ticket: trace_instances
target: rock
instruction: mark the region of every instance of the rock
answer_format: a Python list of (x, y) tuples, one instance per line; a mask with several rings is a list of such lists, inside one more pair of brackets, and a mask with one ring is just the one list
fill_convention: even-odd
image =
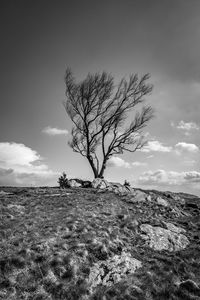
[(142, 202), (148, 200), (146, 201), (151, 201), (151, 196), (146, 194), (146, 193), (139, 190), (135, 190), (134, 199), (136, 202)]
[(172, 199), (178, 202), (183, 205), (185, 204), (185, 200), (179, 195), (177, 193), (169, 192), (163, 192), (163, 194), (167, 197)]
[(92, 181), (91, 186), (92, 184), (92, 188), (105, 189), (110, 186), (109, 182), (104, 179), (98, 178), (96, 178)]
[(128, 202), (136, 202), (147, 201), (145, 200), (151, 201), (151, 196), (146, 194), (146, 193), (139, 190), (137, 190), (128, 186), (125, 186), (118, 183), (113, 183), (115, 184), (110, 184), (110, 186), (106, 189), (113, 192), (116, 194), (121, 195), (119, 196), (133, 195), (133, 198), (129, 199), (128, 198)]
[(107, 190), (114, 192), (116, 194), (121, 195), (123, 195), (121, 196), (126, 195), (132, 192), (133, 191), (134, 191), (131, 187), (122, 185), (118, 183), (113, 183), (115, 184), (110, 184), (110, 185)]
[(128, 202), (134, 203), (138, 202), (142, 202), (151, 201), (151, 195), (146, 194), (146, 193), (139, 190), (132, 189), (132, 190), (129, 194), (134, 197), (132, 197), (128, 199)]
[(74, 179), (70, 179), (69, 182), (69, 184), (71, 188), (82, 187), (82, 184), (78, 182)]
[(13, 204), (9, 204), (7, 207), (12, 210), (16, 212), (16, 213), (23, 214), (24, 214), (25, 210), (25, 207), (21, 205)]
[(167, 229), (171, 231), (179, 234), (180, 233), (185, 233), (186, 232), (185, 229), (178, 227), (173, 224), (168, 222), (169, 223), (165, 222), (164, 223), (167, 227)]
[(177, 218), (183, 217), (187, 216), (187, 217), (191, 215), (187, 212), (181, 210), (177, 207), (174, 207), (171, 209), (171, 213)]
[(129, 186), (120, 184), (121, 183), (109, 183), (109, 182), (105, 180), (100, 178), (97, 178), (93, 180), (92, 185), (93, 188), (103, 189), (106, 191), (110, 191), (118, 195), (123, 196), (129, 195), (133, 195), (133, 197), (132, 199), (128, 199), (128, 202), (137, 202), (146, 201), (151, 201), (151, 196), (146, 194), (146, 193), (139, 190), (134, 189)]
[(91, 292), (94, 288), (100, 284), (106, 286), (110, 286), (120, 281), (125, 278), (128, 274), (133, 274), (136, 270), (137, 269), (141, 267), (142, 265), (140, 261), (132, 257), (130, 253), (122, 252), (121, 255), (116, 255), (112, 257), (107, 260), (98, 262), (94, 264), (90, 271), (88, 282), (90, 286), (90, 288)]
[(158, 196), (156, 200), (158, 204), (162, 206), (167, 207), (169, 206), (168, 202), (159, 196), (159, 198)]
[(186, 236), (179, 233), (185, 231), (181, 228), (177, 227), (174, 225), (170, 223), (166, 223), (167, 229), (157, 226), (152, 226), (148, 224), (142, 224), (140, 227), (141, 230), (146, 233), (146, 235), (145, 239), (147, 240), (147, 244), (152, 248), (155, 250), (167, 250), (171, 252), (172, 251), (178, 251), (185, 248), (189, 243), (189, 242)]
[(82, 183), (82, 187), (85, 188), (91, 188), (92, 186), (91, 181), (83, 181)]
[(13, 195), (13, 193), (3, 191), (2, 189), (0, 192), (0, 196), (6, 196)]

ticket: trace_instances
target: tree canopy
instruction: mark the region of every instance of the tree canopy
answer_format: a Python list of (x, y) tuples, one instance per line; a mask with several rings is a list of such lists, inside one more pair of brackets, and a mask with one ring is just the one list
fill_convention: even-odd
[[(66, 100), (64, 104), (66, 111), (74, 125), (71, 132), (72, 138), (69, 144), (74, 151), (86, 157), (92, 169), (95, 178), (99, 177), (102, 178), (108, 161), (111, 156), (115, 154), (121, 154), (125, 151), (134, 152), (140, 149), (145, 145), (146, 141), (142, 134), (142, 130), (154, 116), (153, 110), (150, 105), (143, 105), (139, 112), (135, 110), (137, 106), (145, 101), (145, 97), (151, 93), (153, 86), (148, 83), (150, 75), (146, 74), (139, 78), (137, 74), (131, 75), (128, 80), (124, 78), (116, 85), (115, 85), (113, 76), (105, 72), (93, 74), (89, 73), (85, 79), (77, 83), (72, 73), (71, 69), (67, 68), (65, 76), (66, 92)], [(126, 127), (126, 121), (132, 111), (136, 112), (131, 117), (131, 123)]]

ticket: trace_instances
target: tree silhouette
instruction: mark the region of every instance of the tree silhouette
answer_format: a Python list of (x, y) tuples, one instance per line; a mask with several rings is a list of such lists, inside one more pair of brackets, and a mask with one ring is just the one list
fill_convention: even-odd
[(114, 85), (114, 77), (106, 72), (93, 74), (89, 73), (85, 79), (77, 84), (71, 70), (68, 68), (65, 75), (66, 93), (66, 101), (63, 103), (67, 113), (71, 119), (74, 125), (71, 132), (73, 138), (69, 143), (70, 147), (76, 152), (86, 157), (93, 171), (95, 178), (102, 178), (109, 158), (114, 154), (121, 154), (125, 151), (134, 152), (144, 146), (147, 143), (142, 135), (142, 130), (153, 117), (153, 110), (151, 106), (147, 105), (143, 106), (140, 111), (136, 111), (129, 125), (125, 127), (126, 120), (130, 112), (138, 105), (145, 101), (144, 96), (149, 95), (152, 90), (152, 85), (146, 83), (151, 76), (147, 74), (139, 78), (137, 74), (130, 76), (128, 80), (122, 78), (118, 85)]

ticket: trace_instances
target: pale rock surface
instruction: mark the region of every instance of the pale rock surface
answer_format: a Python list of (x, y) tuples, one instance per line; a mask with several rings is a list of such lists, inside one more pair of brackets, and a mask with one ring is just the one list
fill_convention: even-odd
[(121, 195), (123, 195), (121, 196), (126, 195), (133, 192), (134, 190), (130, 187), (122, 185), (118, 183), (113, 183), (113, 184), (111, 183), (107, 190), (110, 191), (114, 192), (116, 194)]
[(128, 194), (129, 197), (127, 199), (128, 202), (133, 203), (137, 203), (149, 201), (150, 202), (152, 201), (151, 196), (151, 195), (146, 194), (146, 193), (139, 190), (132, 189), (132, 192)]
[(148, 200), (146, 201), (151, 201), (151, 196), (146, 194), (146, 193), (139, 190), (135, 190), (134, 193), (134, 201), (137, 202), (142, 202)]
[(81, 183), (79, 183), (75, 180), (74, 179), (70, 179), (69, 182), (70, 187), (73, 188), (78, 187), (82, 187)]
[(110, 185), (109, 182), (104, 179), (100, 178), (96, 178), (92, 181), (91, 185), (92, 183), (92, 188), (102, 189), (106, 189)]
[(165, 196), (169, 198), (171, 198), (176, 201), (183, 205), (185, 204), (185, 200), (179, 195), (177, 193), (169, 192), (164, 192)]
[(3, 196), (12, 195), (13, 193), (3, 191), (2, 189), (0, 192), (0, 196)]
[(180, 233), (181, 232), (186, 232), (181, 228), (177, 227), (174, 225), (170, 223), (166, 223), (167, 229), (157, 226), (152, 226), (148, 224), (142, 224), (140, 227), (141, 231), (145, 232), (146, 236), (142, 236), (146, 239), (148, 245), (155, 250), (167, 250), (171, 252), (172, 251), (178, 251), (185, 248), (189, 243), (189, 241), (186, 236)]
[(90, 286), (91, 292), (97, 285), (101, 284), (105, 286), (110, 286), (120, 281), (126, 277), (127, 277), (127, 274), (133, 274), (138, 268), (142, 267), (142, 263), (138, 260), (132, 257), (130, 253), (122, 252), (121, 255), (116, 255), (112, 257), (107, 260), (98, 262), (94, 264), (90, 271), (88, 282)]
[(159, 205), (166, 207), (170, 206), (169, 205), (167, 201), (159, 196), (159, 198), (158, 196), (156, 200)]
[(186, 232), (185, 229), (178, 227), (173, 224), (168, 222), (164, 222), (165, 226), (166, 224), (167, 229), (174, 232), (179, 234), (180, 233), (185, 233)]
[(142, 191), (138, 190), (135, 189), (128, 186), (123, 185), (119, 183), (115, 183), (109, 182), (105, 180), (100, 178), (97, 178), (93, 180), (92, 185), (93, 188), (101, 189), (102, 190), (114, 192), (116, 194), (122, 196), (133, 196), (132, 198), (128, 199), (128, 202), (132, 202), (134, 203), (136, 202), (151, 201), (151, 195), (149, 195)]
[(7, 207), (12, 210), (20, 214), (24, 214), (25, 210), (25, 207), (21, 205), (13, 204), (9, 204)]

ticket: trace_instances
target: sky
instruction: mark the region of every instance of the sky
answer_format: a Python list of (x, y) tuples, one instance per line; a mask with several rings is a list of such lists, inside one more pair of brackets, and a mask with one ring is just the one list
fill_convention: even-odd
[(104, 176), (106, 180), (123, 183), (126, 178), (134, 187), (192, 193), (200, 196), (200, 35), (200, 0), (100, 0), (86, 0), (82, 1), (72, 0), (58, 1), (2, 0), (0, 4), (0, 33), (1, 37), (0, 60), (0, 99), (1, 103), (0, 114), (0, 185), (25, 186), (45, 185), (56, 186), (59, 175), (64, 171), (71, 178), (75, 177), (92, 180), (93, 174), (85, 158), (74, 152), (68, 145), (72, 124), (64, 109), (65, 91), (64, 75), (67, 67), (71, 67), (75, 77), (80, 82), (87, 74), (105, 71), (114, 75), (117, 84), (122, 77), (137, 73), (141, 76), (146, 73), (151, 73), (150, 83), (154, 85), (152, 93), (146, 100), (155, 110), (155, 117), (144, 130), (149, 141), (146, 147), (140, 151), (113, 156), (110, 160)]

